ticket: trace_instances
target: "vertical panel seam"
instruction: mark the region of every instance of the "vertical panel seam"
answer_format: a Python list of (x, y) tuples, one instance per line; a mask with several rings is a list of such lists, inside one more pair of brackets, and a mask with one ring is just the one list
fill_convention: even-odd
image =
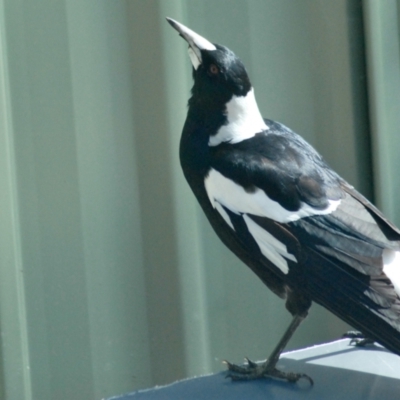
[[(22, 376), (25, 396), (25, 400), (32, 399), (32, 389), (30, 368), (28, 330), (26, 310), (25, 287), (23, 272), (23, 266), (20, 227), (18, 208), (17, 180), (14, 148), (12, 114), (11, 103), (11, 93), (9, 84), (8, 59), (6, 32), (6, 22), (4, 4), (4, 0), (0, 1), (0, 86), (1, 90), (0, 95), (0, 100), (3, 116), (2, 127), (4, 146), (3, 150), (5, 157), (4, 162), (6, 170), (4, 171), (8, 188), (8, 204), (12, 230), (11, 234), (13, 247), (12, 251), (13, 255), (13, 269), (17, 304), (18, 324), (20, 340), (20, 348)], [(3, 366), (7, 369), (7, 365)], [(2, 345), (4, 349), (4, 343)]]

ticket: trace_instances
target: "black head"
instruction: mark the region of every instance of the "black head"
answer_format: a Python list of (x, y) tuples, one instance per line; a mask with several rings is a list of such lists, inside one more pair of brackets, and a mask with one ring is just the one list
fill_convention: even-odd
[(189, 46), (188, 52), (193, 66), (193, 71), (194, 85), (192, 89), (193, 96), (190, 101), (190, 105), (195, 105), (200, 103), (202, 107), (222, 109), (233, 96), (245, 96), (251, 88), (251, 84), (245, 68), (243, 64), (240, 60), (232, 51), (225, 47), (211, 42), (174, 20), (167, 18), (172, 27), (177, 30), (184, 39), (188, 42)]

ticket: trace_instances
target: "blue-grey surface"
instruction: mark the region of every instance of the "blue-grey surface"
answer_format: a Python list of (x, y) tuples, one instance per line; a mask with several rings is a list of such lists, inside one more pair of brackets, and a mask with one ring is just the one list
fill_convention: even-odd
[(377, 345), (360, 348), (350, 345), (348, 338), (330, 343), (283, 354), (278, 365), (283, 370), (306, 373), (314, 379), (314, 383), (312, 387), (304, 380), (296, 384), (292, 384), (269, 379), (265, 380), (242, 382), (232, 382), (225, 378), (226, 372), (181, 381), (165, 386), (135, 392), (121, 396), (113, 397), (112, 400), (161, 400), (172, 399), (176, 400), (225, 399), (237, 400), (250, 399), (254, 400), (277, 399), (284, 400), (301, 399), (315, 400), (328, 399), (364, 400), (375, 399), (387, 400), (394, 399), (400, 399), (400, 357)]

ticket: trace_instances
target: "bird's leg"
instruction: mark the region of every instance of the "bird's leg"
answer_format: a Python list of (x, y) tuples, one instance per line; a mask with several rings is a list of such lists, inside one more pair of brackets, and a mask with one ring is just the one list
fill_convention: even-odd
[(228, 376), (233, 380), (250, 380), (266, 378), (277, 378), (286, 380), (290, 382), (296, 382), (302, 378), (308, 379), (310, 383), (313, 384), (312, 380), (308, 375), (300, 373), (284, 372), (277, 369), (276, 366), (280, 355), (286, 346), (292, 336), (300, 324), (306, 317), (307, 313), (295, 314), (288, 328), (275, 348), (268, 359), (263, 364), (257, 364), (247, 359), (247, 366), (240, 366), (226, 362), (228, 369)]

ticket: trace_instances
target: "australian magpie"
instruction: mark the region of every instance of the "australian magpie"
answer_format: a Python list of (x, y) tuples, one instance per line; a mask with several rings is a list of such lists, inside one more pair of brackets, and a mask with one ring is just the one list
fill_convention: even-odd
[(253, 379), (265, 377), (278, 377), (294, 382), (303, 377), (312, 380), (304, 374), (283, 372), (276, 369), (278, 359), (293, 333), (307, 314), (312, 302), (317, 302), (373, 340), (400, 356), (400, 230), (366, 199), (328, 166), (316, 150), (301, 137), (282, 124), (262, 117), (256, 103), (254, 91), (243, 63), (232, 51), (225, 47), (211, 42), (178, 22), (167, 17), (169, 22), (187, 42), (189, 55), (193, 68), (194, 83), (180, 143), (180, 160), (184, 175), (206, 216), (222, 242), (246, 264), (276, 294), (286, 300), (286, 307), (293, 317), (291, 324), (266, 362), (261, 365), (250, 362), (244, 367), (227, 363), (230, 376), (234, 379)]

